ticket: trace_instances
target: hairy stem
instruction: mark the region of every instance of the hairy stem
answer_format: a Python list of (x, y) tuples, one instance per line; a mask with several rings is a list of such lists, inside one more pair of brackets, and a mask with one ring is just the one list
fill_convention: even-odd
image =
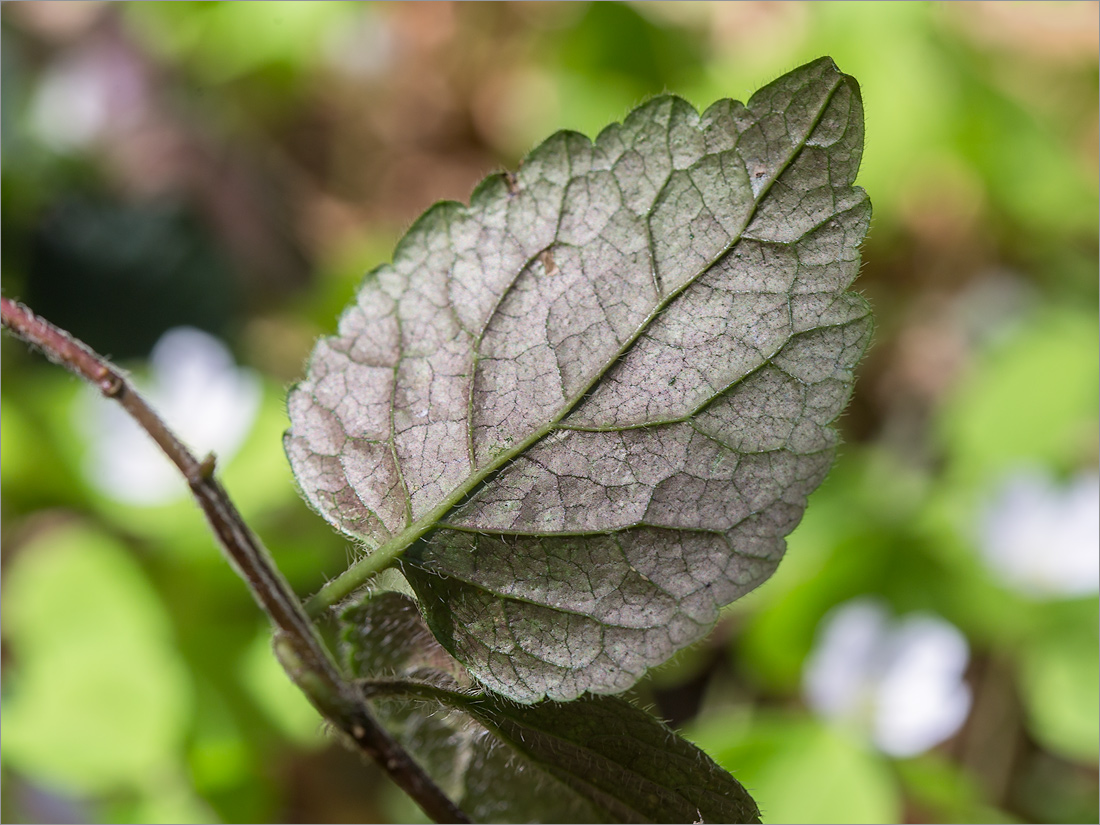
[(2, 296), (0, 306), (3, 327), (27, 343), (41, 350), (46, 357), (97, 387), (104, 396), (116, 400), (152, 438), (181, 472), (227, 557), (275, 627), (275, 652), (290, 676), (321, 714), (349, 737), (361, 751), (375, 760), (436, 822), (470, 822), (467, 816), (445, 795), (401, 746), (380, 726), (358, 694), (357, 690), (345, 679), (300, 602), (258, 538), (250, 530), (214, 474), (214, 455), (200, 461), (190, 452), (129, 383), (123, 373), (82, 342), (38, 316), (22, 304)]

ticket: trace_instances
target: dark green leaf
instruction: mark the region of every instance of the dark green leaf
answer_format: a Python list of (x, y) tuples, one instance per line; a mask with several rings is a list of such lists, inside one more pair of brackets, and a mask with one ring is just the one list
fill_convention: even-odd
[(363, 691), (382, 720), (439, 783), (476, 821), (591, 822), (759, 822), (756, 805), (741, 785), (703, 753), (648, 714), (617, 697), (590, 697), (571, 703), (519, 704), (473, 686), (464, 670), (430, 636), (411, 598), (388, 591), (345, 612), (344, 648), (350, 671), (362, 678)]

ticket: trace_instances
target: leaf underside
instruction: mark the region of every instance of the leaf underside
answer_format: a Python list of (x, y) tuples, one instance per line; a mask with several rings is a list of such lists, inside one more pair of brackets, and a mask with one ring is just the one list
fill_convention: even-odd
[(829, 469), (838, 436), (829, 425), (843, 410), (872, 327), (868, 304), (847, 289), (857, 273), (871, 204), (854, 182), (862, 151), (863, 123), (858, 84), (823, 57), (758, 90), (748, 103), (720, 100), (701, 115), (679, 97), (656, 97), (590, 141), (578, 133), (557, 133), (532, 152), (516, 174), (491, 176), (473, 192), (470, 206), (440, 202), (421, 217), (395, 250), (394, 262), (373, 272), (341, 319), (338, 334), (318, 342), (305, 380), (290, 393), (286, 450), (305, 497), (328, 521), (375, 552), (396, 556), (434, 635), (485, 687), (522, 703), (620, 691), (711, 629), (719, 609), (770, 577), (807, 500)]
[(759, 822), (758, 808), (743, 787), (702, 752), (649, 715), (617, 697), (590, 697), (577, 702), (520, 705), (471, 685), (468, 674), (431, 637), (411, 598), (389, 591), (345, 611), (342, 644), (349, 671), (358, 678), (373, 711), (444, 790), (476, 822)]

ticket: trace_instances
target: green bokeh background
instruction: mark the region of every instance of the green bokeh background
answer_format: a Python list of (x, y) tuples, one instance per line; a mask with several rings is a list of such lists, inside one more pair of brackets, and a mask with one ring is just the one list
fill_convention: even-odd
[[(592, 136), (654, 93), (674, 91), (702, 108), (721, 96), (741, 98), (782, 72), (826, 53), (862, 83), (868, 143), (860, 178), (876, 208), (859, 285), (876, 309), (878, 331), (842, 428), (846, 443), (771, 581), (727, 610), (713, 636), (655, 673), (635, 691), (749, 786), (769, 822), (1097, 821), (1098, 598), (1029, 598), (1004, 585), (981, 560), (976, 539), (980, 512), (1008, 476), (1027, 467), (1061, 481), (1098, 469), (1097, 3), (368, 4), (352, 3), (53, 3), (0, 8), (3, 66), (2, 287), (142, 375), (144, 357), (164, 329), (185, 323), (218, 334), (262, 378), (263, 406), (243, 448), (222, 470), (226, 486), (301, 595), (343, 570), (352, 550), (299, 500), (280, 448), (285, 390), (369, 268), (385, 260), (404, 228), (436, 199), (464, 199), (484, 174), (510, 167), (552, 130), (571, 127)], [(112, 501), (84, 478), (88, 442), (76, 420), (87, 399), (77, 382), (6, 336), (2, 342), (2, 440), (3, 820), (8, 821), (400, 821), (423, 816), (373, 768), (325, 738), (319, 718), (287, 682), (270, 654), (264, 621), (187, 501), (145, 509)], [(917, 758), (892, 759), (811, 714), (801, 697), (802, 668), (824, 614), (861, 594), (881, 597), (899, 614), (928, 610), (955, 624), (969, 639), (974, 707), (958, 735)], [(62, 125), (43, 116), (46, 92), (62, 76), (84, 78)], [(97, 87), (108, 116), (86, 112)]]

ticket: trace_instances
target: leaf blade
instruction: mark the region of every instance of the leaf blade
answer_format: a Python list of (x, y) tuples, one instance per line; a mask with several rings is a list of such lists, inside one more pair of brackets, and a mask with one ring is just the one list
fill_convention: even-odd
[(591, 142), (562, 132), (535, 150), (514, 178), (489, 178), (473, 195), (470, 206), (439, 204), (419, 220), (341, 320), (340, 334), (319, 343), (306, 380), (291, 393), (287, 450), (306, 497), (335, 526), (363, 540), (385, 563), (398, 557), (434, 633), (488, 687), (521, 702), (619, 691), (707, 631), (720, 607), (761, 583), (774, 569), (810, 492), (827, 472), (836, 438), (829, 424), (842, 411), (871, 328), (866, 302), (845, 290), (855, 275), (871, 209), (864, 193), (852, 186), (862, 146), (862, 113), (857, 84), (824, 58), (778, 79), (743, 104), (723, 100), (701, 115), (678, 97), (656, 98)]

